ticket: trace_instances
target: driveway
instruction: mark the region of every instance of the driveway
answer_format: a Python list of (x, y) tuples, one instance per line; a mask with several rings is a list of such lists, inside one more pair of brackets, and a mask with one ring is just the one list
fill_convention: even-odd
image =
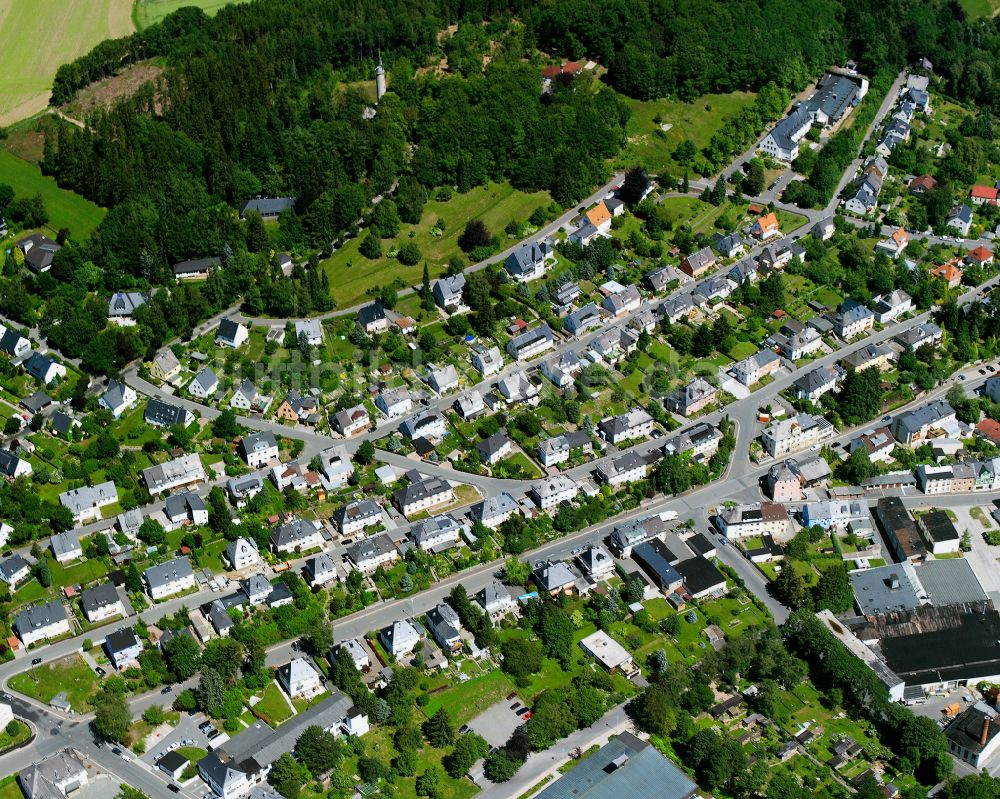
[(467, 724), (471, 730), (479, 734), (493, 747), (499, 747), (506, 743), (514, 731), (523, 721), (514, 711), (511, 707), (513, 703), (524, 707), (524, 703), (518, 696), (512, 699), (500, 701), (488, 708)]
[[(198, 728), (198, 724), (202, 723), (206, 717), (201, 714), (182, 713), (178, 726), (161, 740), (151, 745), (148, 750), (140, 759), (155, 767), (156, 761), (165, 753), (181, 746), (193, 746), (203, 749), (208, 749), (208, 739)], [(164, 779), (167, 780), (167, 775), (163, 774)], [(187, 741), (193, 741), (193, 743), (184, 743)]]

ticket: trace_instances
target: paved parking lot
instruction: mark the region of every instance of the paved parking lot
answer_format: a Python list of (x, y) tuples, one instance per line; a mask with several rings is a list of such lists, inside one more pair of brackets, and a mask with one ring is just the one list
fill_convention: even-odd
[(969, 530), (972, 551), (965, 555), (985, 591), (995, 604), (1000, 607), (1000, 556), (1000, 546), (993, 546), (986, 543), (982, 533), (987, 530), (995, 530), (996, 526), (985, 527), (969, 513), (972, 507), (980, 507), (988, 519), (992, 507), (971, 502), (969, 506), (953, 508), (957, 521), (956, 526), (959, 531)]
[[(153, 766), (158, 759), (166, 752), (181, 746), (193, 746), (203, 749), (208, 749), (207, 737), (198, 729), (198, 725), (205, 721), (206, 717), (202, 714), (194, 714), (182, 713), (179, 725), (161, 740), (150, 745), (148, 750), (140, 759)], [(193, 743), (184, 743), (187, 741), (193, 741)], [(163, 774), (165, 781), (168, 777)]]
[(516, 702), (520, 705), (524, 704), (518, 696), (510, 700), (504, 700), (496, 703), (469, 722), (470, 729), (483, 737), (491, 746), (498, 747), (506, 743), (514, 731), (523, 721), (510, 706)]

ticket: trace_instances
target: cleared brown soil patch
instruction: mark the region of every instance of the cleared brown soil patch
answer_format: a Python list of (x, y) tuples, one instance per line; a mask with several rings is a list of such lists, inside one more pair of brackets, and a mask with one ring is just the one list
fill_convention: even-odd
[(83, 121), (89, 113), (98, 108), (109, 108), (117, 101), (131, 96), (147, 82), (154, 81), (163, 73), (163, 68), (149, 62), (143, 62), (127, 68), (117, 75), (98, 81), (79, 91), (72, 101), (62, 108), (67, 115)]

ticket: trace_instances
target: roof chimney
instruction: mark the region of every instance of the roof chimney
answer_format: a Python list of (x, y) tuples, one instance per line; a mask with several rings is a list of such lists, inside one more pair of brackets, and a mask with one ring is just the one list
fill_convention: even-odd
[(990, 726), (990, 720), (989, 716), (985, 716), (983, 720), (983, 724), (982, 729), (980, 740), (980, 746), (985, 746), (988, 738)]

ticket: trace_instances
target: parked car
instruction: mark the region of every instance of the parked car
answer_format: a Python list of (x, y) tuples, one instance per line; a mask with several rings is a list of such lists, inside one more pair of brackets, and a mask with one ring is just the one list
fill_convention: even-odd
[(42, 663), (42, 659), (36, 657), (31, 661), (31, 665), (34, 666), (38, 665)]
[(172, 686), (166, 686), (160, 691), (161, 695), (165, 695), (171, 693), (173, 689)]
[(180, 789), (176, 784), (172, 783), (171, 783), (166, 787), (173, 793), (180, 793)]
[(530, 717), (531, 711), (527, 708), (521, 708), (520, 710), (516, 711), (518, 715), (526, 718)]

